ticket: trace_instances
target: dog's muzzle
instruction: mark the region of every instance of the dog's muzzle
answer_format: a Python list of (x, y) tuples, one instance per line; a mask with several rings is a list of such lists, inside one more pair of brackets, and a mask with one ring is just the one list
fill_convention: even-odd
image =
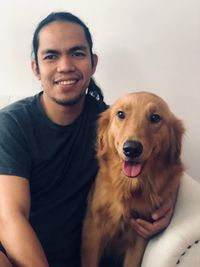
[(123, 146), (123, 152), (126, 157), (130, 159), (133, 159), (138, 157), (142, 154), (143, 148), (143, 144), (142, 146), (141, 142), (134, 140), (129, 140), (131, 141), (126, 141)]
[(140, 162), (139, 157), (142, 154), (143, 150), (143, 146), (141, 143), (141, 142), (134, 140), (129, 140), (125, 142), (123, 146), (123, 154), (124, 154), (126, 158), (123, 162), (122, 169), (125, 176), (128, 177), (133, 178), (138, 176), (142, 171), (143, 164)]

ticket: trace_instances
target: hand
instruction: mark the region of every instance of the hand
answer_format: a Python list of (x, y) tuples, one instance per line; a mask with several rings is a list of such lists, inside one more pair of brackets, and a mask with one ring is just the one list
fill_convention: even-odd
[(174, 195), (170, 194), (168, 196), (160, 207), (152, 213), (152, 219), (155, 221), (152, 223), (139, 218), (130, 220), (130, 224), (137, 233), (143, 237), (143, 238), (148, 239), (157, 234), (161, 232), (169, 225), (171, 218), (173, 214), (174, 208), (176, 201), (177, 191)]

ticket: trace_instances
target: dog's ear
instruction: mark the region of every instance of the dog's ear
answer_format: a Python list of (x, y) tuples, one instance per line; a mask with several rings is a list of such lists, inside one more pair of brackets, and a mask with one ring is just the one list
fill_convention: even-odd
[(180, 157), (182, 147), (182, 143), (183, 135), (185, 131), (185, 129), (183, 125), (182, 121), (176, 118), (174, 118), (174, 120), (171, 126), (171, 133), (169, 154), (170, 154), (169, 157), (171, 161), (172, 162), (176, 162)]
[(106, 154), (108, 143), (108, 129), (110, 118), (110, 109), (105, 110), (107, 111), (102, 112), (98, 120), (97, 131), (97, 136), (96, 149), (98, 156), (102, 156)]

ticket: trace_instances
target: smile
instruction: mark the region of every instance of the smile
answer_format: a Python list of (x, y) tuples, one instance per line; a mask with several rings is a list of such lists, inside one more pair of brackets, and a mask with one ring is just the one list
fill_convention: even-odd
[(61, 81), (56, 81), (56, 84), (63, 85), (69, 85), (74, 84), (78, 81), (76, 80), (65, 80)]

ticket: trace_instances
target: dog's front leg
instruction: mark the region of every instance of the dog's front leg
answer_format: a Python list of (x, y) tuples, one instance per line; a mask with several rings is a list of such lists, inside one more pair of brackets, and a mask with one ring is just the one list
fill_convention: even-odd
[(147, 244), (147, 240), (146, 240), (138, 235), (133, 246), (131, 247), (126, 251), (125, 258), (124, 262), (123, 267), (140, 267), (143, 255), (145, 249)]
[(90, 220), (86, 218), (83, 228), (82, 243), (82, 251), (81, 255), (82, 267), (98, 267), (104, 246), (103, 243), (102, 233), (100, 233), (99, 228), (95, 225), (94, 221)]

